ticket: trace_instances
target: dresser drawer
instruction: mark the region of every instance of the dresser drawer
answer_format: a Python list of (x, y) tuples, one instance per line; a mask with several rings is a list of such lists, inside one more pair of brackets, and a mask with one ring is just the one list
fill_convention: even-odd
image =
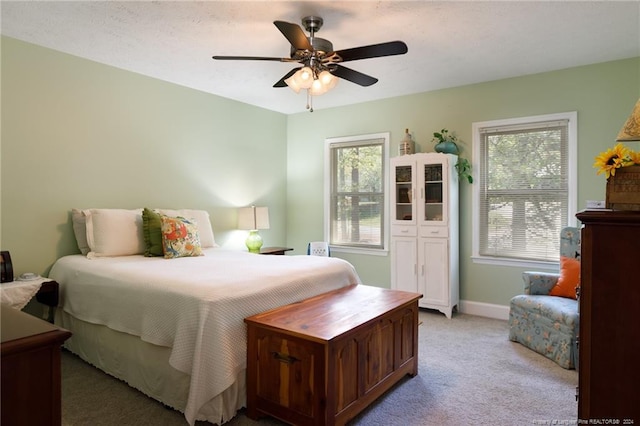
[(449, 231), (447, 227), (439, 226), (426, 226), (420, 228), (420, 237), (446, 238), (449, 236)]
[(393, 225), (391, 229), (392, 234), (393, 236), (397, 236), (416, 237), (417, 235), (417, 230), (415, 226), (395, 225)]

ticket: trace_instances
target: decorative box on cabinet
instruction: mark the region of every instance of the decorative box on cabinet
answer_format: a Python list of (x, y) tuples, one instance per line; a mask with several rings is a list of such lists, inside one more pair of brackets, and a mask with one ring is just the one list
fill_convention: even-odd
[(418, 294), (361, 285), (357, 285), (336, 290), (299, 302), (246, 318), (248, 328), (247, 365), (247, 415), (253, 419), (266, 414), (292, 424), (326, 426), (346, 423), (406, 375), (416, 376), (418, 361)]
[(455, 167), (458, 157), (452, 154), (432, 153), (421, 153), (391, 158), (391, 284), (393, 289), (422, 293), (424, 297), (419, 302), (420, 307), (439, 310), (451, 319), (453, 309), (459, 304), (458, 187), (458, 177)]
[(637, 264), (640, 254), (640, 211), (584, 211), (576, 215), (583, 225), (581, 240), (581, 279), (580, 302), (578, 416), (579, 424), (618, 424), (623, 425), (640, 424), (640, 368), (637, 363), (640, 352), (640, 331), (638, 316), (640, 309), (640, 279)]

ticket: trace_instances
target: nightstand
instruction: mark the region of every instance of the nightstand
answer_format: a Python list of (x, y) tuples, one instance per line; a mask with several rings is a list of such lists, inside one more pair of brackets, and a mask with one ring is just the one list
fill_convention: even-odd
[(282, 247), (265, 247), (260, 250), (260, 254), (271, 255), (283, 255), (288, 251), (292, 251), (293, 249), (294, 248)]
[(23, 309), (34, 296), (38, 302), (47, 306), (46, 319), (53, 324), (55, 308), (58, 304), (59, 296), (59, 286), (57, 282), (44, 277), (37, 278), (39, 279), (28, 281), (16, 281), (0, 284), (0, 299), (3, 305), (19, 310)]

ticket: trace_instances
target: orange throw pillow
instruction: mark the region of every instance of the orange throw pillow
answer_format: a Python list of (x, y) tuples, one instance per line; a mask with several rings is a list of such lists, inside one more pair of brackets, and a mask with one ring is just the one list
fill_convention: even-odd
[(557, 283), (550, 291), (549, 295), (564, 297), (568, 298), (577, 299), (576, 290), (575, 290), (580, 284), (580, 261), (577, 259), (561, 256), (560, 267), (560, 276)]

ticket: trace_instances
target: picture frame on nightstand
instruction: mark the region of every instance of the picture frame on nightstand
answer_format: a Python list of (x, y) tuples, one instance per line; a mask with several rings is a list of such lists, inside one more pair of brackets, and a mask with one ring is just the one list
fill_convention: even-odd
[(14, 280), (12, 263), (9, 251), (0, 251), (0, 261), (1, 275), (0, 279), (1, 279), (0, 283), (11, 282)]

